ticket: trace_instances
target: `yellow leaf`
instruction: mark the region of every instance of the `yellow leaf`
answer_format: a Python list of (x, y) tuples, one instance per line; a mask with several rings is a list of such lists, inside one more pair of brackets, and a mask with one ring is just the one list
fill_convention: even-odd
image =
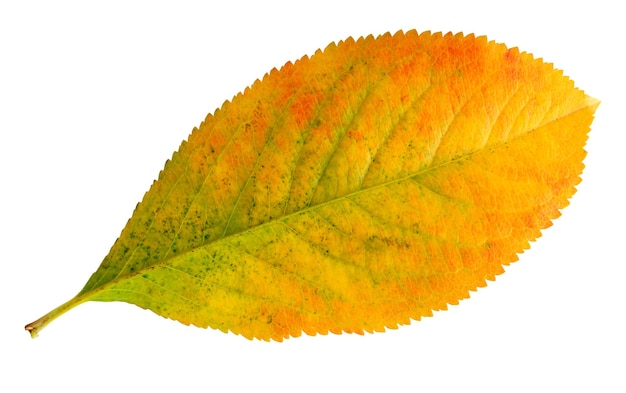
[(383, 331), (447, 308), (491, 280), (550, 225), (573, 194), (583, 168), (584, 146), (598, 101), (586, 95), (549, 64), (481, 37), (410, 32), (341, 42), (270, 73), (208, 117), (169, 160), (102, 263), (76, 297), (25, 328), (34, 336), (53, 319), (85, 301), (125, 301), (186, 324), (235, 332), (249, 338), (280, 340), (303, 334)]

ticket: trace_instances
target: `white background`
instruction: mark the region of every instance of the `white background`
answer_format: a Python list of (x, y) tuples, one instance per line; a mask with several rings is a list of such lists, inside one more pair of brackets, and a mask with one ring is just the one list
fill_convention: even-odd
[[(610, 2), (493, 1), (371, 1), (218, 2), (205, 6), (186, 2), (100, 2), (99, 7), (80, 2), (0, 2), (0, 392), (259, 391), (356, 392), (360, 391), (491, 392), (626, 392), (625, 261), (625, 106), (623, 13)], [(124, 303), (86, 303), (59, 318), (34, 341), (22, 327), (75, 295), (97, 267), (164, 163), (205, 116), (271, 69), (342, 38), (411, 29), (473, 33), (529, 51), (564, 70), (585, 92), (602, 100), (590, 136), (583, 182), (562, 217), (503, 276), (450, 310), (385, 334), (304, 337), (279, 343), (252, 342), (231, 334), (188, 327)]]

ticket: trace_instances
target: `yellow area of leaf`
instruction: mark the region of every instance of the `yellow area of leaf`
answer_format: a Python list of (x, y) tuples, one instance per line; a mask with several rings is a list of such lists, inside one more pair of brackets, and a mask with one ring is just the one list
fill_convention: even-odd
[(280, 340), (303, 334), (383, 331), (447, 308), (491, 280), (550, 225), (573, 194), (583, 168), (584, 146), (598, 101), (587, 96), (551, 65), (481, 37), (410, 32), (341, 42), (270, 73), (208, 117), (173, 156), (134, 213), (108, 255), (80, 293), (65, 305), (26, 327), (34, 335), (56, 316), (85, 301), (126, 301), (187, 324), (235, 332), (249, 338)]

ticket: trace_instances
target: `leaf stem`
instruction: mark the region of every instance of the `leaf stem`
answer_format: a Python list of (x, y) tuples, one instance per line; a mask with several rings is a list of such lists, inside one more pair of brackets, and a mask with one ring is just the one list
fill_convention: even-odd
[(77, 296), (58, 307), (54, 309), (37, 320), (26, 325), (25, 328), (30, 334), (32, 338), (36, 338), (39, 332), (49, 324), (57, 318), (73, 308), (87, 301), (89, 297), (81, 296)]

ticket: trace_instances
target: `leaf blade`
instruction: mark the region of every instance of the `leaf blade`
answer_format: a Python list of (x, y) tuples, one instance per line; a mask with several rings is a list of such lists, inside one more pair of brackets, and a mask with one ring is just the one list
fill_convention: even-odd
[(77, 296), (82, 300), (123, 300), (187, 324), (221, 329), (253, 338), (280, 340), (305, 333), (381, 331), (423, 317), (469, 296), (469, 291), (485, 285), (534, 240), (567, 203), (582, 170), (586, 132), (597, 104), (550, 66), (482, 38), (410, 32), (346, 41), (273, 71), (205, 120), (168, 162), (96, 273)]

